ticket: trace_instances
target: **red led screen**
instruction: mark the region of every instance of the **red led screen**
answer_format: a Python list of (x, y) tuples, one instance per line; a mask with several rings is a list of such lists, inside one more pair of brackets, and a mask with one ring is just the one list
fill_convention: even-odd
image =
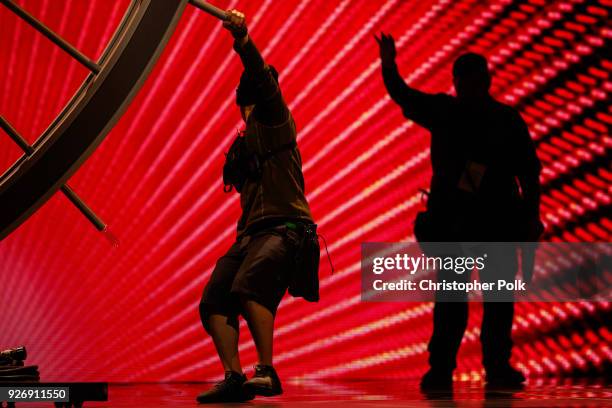
[[(487, 55), (495, 78), (492, 90), (496, 97), (518, 108), (529, 125), (544, 167), (542, 209), (549, 241), (609, 241), (612, 237), (610, 147), (611, 102), (610, 16), (612, 1), (350, 0), (216, 1), (217, 6), (240, 8), (247, 14), (252, 35), (265, 57), (279, 69), (281, 86), (298, 125), (308, 195), (313, 214), (328, 242), (336, 270), (332, 276), (326, 261), (321, 263), (321, 300), (317, 305), (286, 297), (276, 320), (275, 364), (283, 377), (341, 378), (416, 377), (426, 369), (426, 343), (431, 331), (431, 303), (360, 303), (360, 242), (413, 240), (412, 221), (422, 206), (420, 189), (429, 186), (428, 133), (404, 119), (384, 90), (373, 33), (381, 29), (395, 34), (401, 72), (412, 85), (431, 92), (451, 92), (450, 67), (455, 56), (469, 50)], [(200, 325), (197, 304), (215, 261), (230, 246), (239, 212), (238, 195), (223, 193), (221, 178), (223, 156), (242, 121), (233, 99), (242, 66), (231, 48), (231, 37), (214, 18), (188, 6), (169, 44), (137, 97), (101, 146), (69, 183), (108, 224), (121, 243), (115, 249), (59, 193), (0, 245), (0, 347), (26, 344), (44, 380), (170, 381), (216, 379), (221, 371), (211, 342)], [(0, 113), (31, 143), (48, 126), (87, 76), (86, 70), (11, 13), (0, 6)], [(609, 303), (521, 303), (516, 305), (514, 363), (531, 376), (589, 374), (603, 371), (612, 362)], [(129, 1), (23, 0), (17, 2), (93, 59), (99, 57), (127, 7)], [(481, 375), (479, 341), (480, 305), (473, 304), (457, 372), (459, 378), (478, 379)], [(0, 134), (0, 173), (22, 154), (7, 136)], [(247, 367), (256, 360), (253, 344), (244, 329), (241, 344), (242, 363)]]

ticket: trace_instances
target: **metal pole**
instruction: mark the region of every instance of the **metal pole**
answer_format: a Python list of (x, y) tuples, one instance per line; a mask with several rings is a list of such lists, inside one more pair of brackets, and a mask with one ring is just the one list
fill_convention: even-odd
[(217, 7), (212, 5), (205, 1), (201, 0), (188, 0), (192, 5), (213, 16), (221, 20), (226, 21), (228, 18), (227, 13), (223, 10)]
[[(106, 229), (106, 225), (102, 219), (94, 213), (88, 205), (66, 184), (61, 186), (61, 190), (71, 203), (75, 205), (80, 212), (100, 231), (104, 231)], [(31, 156), (34, 152), (34, 150), (29, 144), (12, 126), (9, 122), (4, 119), (4, 117), (0, 116), (0, 126), (16, 143), (24, 151), (27, 156)]]
[(31, 26), (69, 54), (83, 65), (93, 72), (97, 74), (99, 73), (101, 69), (99, 65), (90, 59), (42, 23), (26, 11), (18, 6), (11, 0), (0, 0), (1, 3)]
[(29, 156), (35, 151), (24, 138), (20, 135), (17, 132), (11, 125), (8, 121), (7, 121), (0, 115), (0, 126), (23, 151)]
[(94, 211), (65, 183), (61, 188), (61, 190), (64, 194), (79, 210), (95, 227), (98, 231), (103, 231), (106, 229), (106, 225), (102, 219), (96, 215)]

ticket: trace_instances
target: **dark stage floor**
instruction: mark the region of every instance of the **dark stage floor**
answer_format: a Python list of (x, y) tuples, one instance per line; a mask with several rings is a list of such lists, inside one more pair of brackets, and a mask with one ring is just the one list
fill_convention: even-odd
[[(416, 381), (372, 381), (364, 380), (347, 382), (331, 381), (284, 382), (285, 394), (279, 397), (269, 398), (259, 397), (252, 402), (244, 404), (227, 404), (228, 406), (313, 407), (390, 407), (587, 407), (612, 407), (612, 387), (605, 385), (601, 382), (586, 381), (550, 380), (531, 381), (523, 390), (513, 392), (508, 390), (486, 391), (481, 383), (463, 382), (457, 383), (453, 394), (437, 393), (428, 397), (420, 394)], [(109, 403), (86, 403), (84, 407), (196, 407), (195, 396), (210, 385), (201, 383), (175, 383), (171, 384), (153, 384), (111, 385), (109, 391)], [(35, 407), (49, 407), (54, 405), (48, 404), (20, 405)]]

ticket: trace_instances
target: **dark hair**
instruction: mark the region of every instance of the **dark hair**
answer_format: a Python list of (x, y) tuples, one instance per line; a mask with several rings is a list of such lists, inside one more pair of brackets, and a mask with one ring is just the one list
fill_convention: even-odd
[(458, 57), (453, 64), (453, 77), (463, 77), (467, 75), (473, 76), (474, 75), (490, 78), (490, 74), (488, 68), (486, 58), (480, 54), (472, 53), (467, 53)]
[[(247, 106), (255, 104), (257, 97), (257, 84), (249, 74), (245, 70), (241, 75), (240, 81), (237, 89), (236, 90), (236, 104), (240, 106)], [(271, 74), (274, 80), (278, 83), (278, 71), (271, 65), (267, 65), (265, 69)]]

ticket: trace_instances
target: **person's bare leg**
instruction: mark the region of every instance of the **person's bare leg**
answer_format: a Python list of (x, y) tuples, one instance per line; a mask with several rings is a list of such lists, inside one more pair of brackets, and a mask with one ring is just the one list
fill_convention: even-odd
[(242, 374), (242, 369), (239, 358), (238, 349), (239, 332), (238, 328), (229, 324), (226, 316), (215, 314), (208, 316), (208, 328), (225, 371), (233, 371)]
[(246, 300), (243, 303), (249, 329), (254, 340), (258, 355), (259, 364), (268, 366), (272, 366), (273, 341), (274, 315), (265, 307), (251, 300)]

